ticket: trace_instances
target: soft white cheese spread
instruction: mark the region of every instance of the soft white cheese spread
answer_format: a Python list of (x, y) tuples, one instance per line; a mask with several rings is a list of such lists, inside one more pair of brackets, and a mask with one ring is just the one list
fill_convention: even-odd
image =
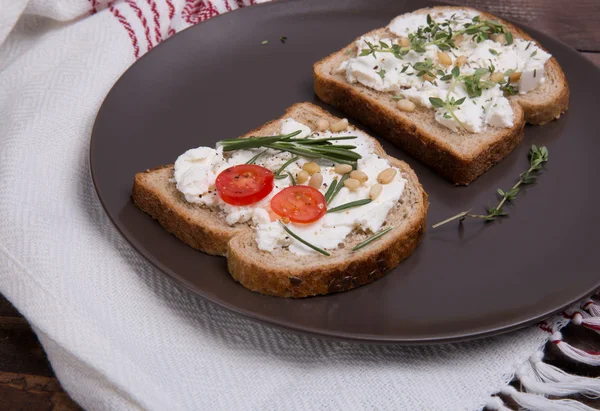
[[(248, 206), (235, 206), (225, 203), (218, 195), (215, 189), (215, 180), (219, 173), (229, 167), (240, 164), (244, 164), (264, 149), (239, 150), (224, 154), (221, 148), (200, 147), (189, 150), (180, 156), (175, 163), (174, 179), (177, 188), (189, 202), (217, 208), (222, 211), (228, 224), (249, 223), (255, 227), (258, 249), (269, 251), (285, 248), (297, 255), (311, 254), (315, 251), (289, 236), (278, 222), (278, 217), (271, 210), (270, 203), (273, 196), (291, 184), (290, 179), (275, 179), (273, 190), (268, 196), (256, 203)], [(288, 227), (295, 233), (308, 242), (323, 249), (330, 250), (336, 249), (354, 229), (373, 234), (381, 229), (390, 211), (402, 195), (406, 181), (399, 171), (391, 183), (384, 185), (382, 193), (373, 201), (365, 205), (338, 212), (326, 214), (314, 223), (306, 224), (289, 223)], [(375, 154), (371, 139), (361, 131), (353, 128), (338, 133), (328, 132), (312, 133), (310, 128), (290, 118), (281, 121), (281, 133), (286, 134), (299, 130), (303, 132), (296, 137), (322, 138), (332, 136), (354, 135), (356, 139), (336, 142), (332, 144), (351, 144), (357, 147), (353, 150), (363, 157), (358, 160), (357, 169), (367, 174), (368, 179), (355, 192), (343, 187), (328, 207), (331, 208), (354, 201), (369, 198), (370, 187), (377, 183), (377, 177), (380, 172), (390, 167), (389, 162)], [(257, 159), (256, 164), (275, 171), (293, 156), (289, 153), (269, 150)], [(323, 178), (323, 184), (319, 190), (324, 194), (334, 178), (342, 178), (334, 169), (335, 164), (327, 160), (318, 160)], [(301, 157), (285, 169), (296, 176), (304, 163), (315, 160)]]
[[(485, 131), (488, 125), (501, 128), (512, 127), (514, 119), (513, 111), (499, 83), (482, 90), (481, 96), (470, 98), (464, 82), (458, 80), (451, 91), (452, 81), (440, 81), (441, 76), (436, 70), (440, 70), (449, 75), (459, 56), (465, 56), (466, 62), (459, 67), (461, 76), (473, 75), (478, 68), (489, 69), (504, 73), (510, 70), (516, 73), (521, 73), (520, 79), (511, 84), (522, 94), (529, 92), (545, 81), (544, 65), (552, 57), (533, 42), (515, 38), (512, 44), (501, 44), (490, 39), (477, 42), (464, 35), (462, 41), (456, 41), (456, 48), (446, 51), (453, 63), (447, 68), (439, 62), (438, 53), (442, 51), (435, 45), (427, 45), (423, 53), (410, 50), (401, 60), (388, 52), (380, 52), (361, 56), (362, 51), (368, 48), (368, 42), (376, 46), (382, 42), (390, 47), (399, 43), (399, 38), (408, 36), (427, 24), (427, 14), (409, 14), (395, 18), (388, 27), (389, 31), (399, 37), (378, 38), (364, 36), (357, 41), (357, 55), (344, 61), (338, 68), (338, 72), (345, 74), (348, 82), (362, 84), (367, 87), (408, 99), (421, 106), (434, 109), (436, 113), (435, 117), (438, 122), (453, 130), (464, 127), (468, 131), (475, 133)], [(453, 32), (459, 31), (477, 15), (475, 12), (440, 12), (430, 17), (439, 24), (449, 20)], [(428, 81), (418, 76), (414, 64), (429, 61), (434, 65), (432, 72), (438, 77), (432, 81)], [(445, 108), (432, 106), (429, 98), (438, 98), (444, 101), (448, 101), (453, 98), (457, 101), (465, 96), (465, 101), (450, 112)]]

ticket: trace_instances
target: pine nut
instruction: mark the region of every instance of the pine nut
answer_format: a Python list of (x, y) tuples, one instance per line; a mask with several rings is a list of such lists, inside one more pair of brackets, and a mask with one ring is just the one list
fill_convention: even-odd
[(377, 199), (382, 192), (383, 190), (383, 186), (380, 184), (376, 184), (371, 187), (369, 194), (370, 199), (373, 200)]
[(454, 38), (454, 41), (455, 45), (460, 45), (464, 40), (464, 35), (460, 34)]
[(410, 42), (409, 38), (405, 37), (400, 37), (398, 41), (400, 46), (403, 47), (408, 47), (410, 46)]
[(308, 173), (310, 175), (320, 172), (320, 167), (317, 163), (313, 162), (308, 162), (303, 164), (302, 169)]
[(466, 56), (460, 56), (456, 59), (455, 64), (457, 66), (462, 66), (467, 63), (468, 60)]
[(496, 42), (502, 44), (500, 45), (505, 45), (506, 43), (506, 39), (504, 34), (496, 34), (491, 36), (491, 39)]
[(348, 188), (350, 191), (354, 191), (358, 189), (360, 187), (360, 183), (358, 180), (351, 178), (349, 178), (344, 181), (344, 186)]
[(318, 190), (321, 186), (323, 182), (323, 177), (321, 173), (316, 173), (311, 176), (311, 177), (308, 184), (309, 186)]
[(319, 131), (324, 131), (328, 130), (330, 125), (328, 120), (323, 119), (319, 119), (317, 122), (317, 127)]
[(428, 81), (433, 82), (435, 79), (435, 77), (428, 74), (424, 74), (423, 76), (423, 80), (426, 81)]
[(350, 173), (350, 178), (357, 180), (361, 183), (367, 182), (368, 178), (367, 174), (363, 172), (358, 170), (355, 170)]
[(335, 123), (331, 124), (330, 128), (332, 132), (339, 132), (343, 131), (347, 129), (349, 124), (347, 119), (343, 119)]
[(401, 99), (403, 100), (398, 100), (396, 104), (398, 109), (405, 112), (414, 112), (416, 105), (411, 101), (407, 99)]
[(335, 167), (335, 172), (339, 174), (344, 174), (348, 173), (352, 171), (352, 166), (348, 164), (337, 164)]
[(503, 81), (504, 79), (504, 74), (500, 72), (495, 72), (490, 76), (490, 80), (494, 82), (499, 83)]
[(379, 173), (377, 180), (380, 184), (387, 184), (391, 183), (395, 176), (397, 171), (393, 168), (388, 168)]
[(448, 67), (452, 64), (452, 60), (449, 54), (445, 52), (438, 52), (437, 55), (439, 63), (443, 65), (444, 66)]
[(301, 170), (297, 175), (296, 179), (297, 183), (302, 184), (309, 180), (309, 174), (305, 170)]
[(281, 221), (285, 224), (289, 224), (290, 222), (290, 220), (288, 216), (283, 216), (285, 217), (282, 217)]
[(520, 81), (522, 73), (520, 72), (515, 72), (511, 74), (509, 78), (510, 78), (510, 82), (512, 83)]

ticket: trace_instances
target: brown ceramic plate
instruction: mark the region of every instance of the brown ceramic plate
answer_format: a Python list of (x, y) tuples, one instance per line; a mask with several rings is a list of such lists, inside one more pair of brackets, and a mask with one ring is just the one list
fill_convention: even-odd
[[(122, 76), (105, 100), (96, 119), (91, 142), (91, 170), (98, 195), (112, 221), (128, 241), (155, 266), (206, 299), (257, 320), (317, 335), (372, 342), (423, 343), (453, 341), (496, 334), (531, 324), (587, 296), (600, 286), (597, 252), (600, 223), (596, 213), (600, 198), (598, 187), (598, 157), (600, 150), (598, 131), (600, 72), (573, 49), (535, 30), (524, 28), (554, 54), (566, 72), (572, 92), (570, 112), (559, 120), (543, 127), (527, 127), (524, 142), (515, 152), (468, 187), (455, 187), (386, 141), (382, 141), (389, 154), (407, 161), (415, 170), (430, 198), (429, 225), (473, 206), (478, 213), (496, 201), (495, 189), (510, 187), (528, 164), (527, 151), (532, 143), (549, 147), (550, 161), (538, 183), (521, 194), (506, 219), (488, 225), (476, 220), (429, 230), (417, 251), (381, 280), (353, 291), (329, 296), (297, 300), (268, 297), (248, 291), (233, 280), (227, 272), (225, 258), (208, 256), (185, 245), (134, 206), (129, 196), (135, 172), (173, 162), (184, 150), (201, 145), (213, 146), (217, 140), (235, 137), (281, 115), (288, 106), (301, 101), (318, 102), (313, 93), (312, 64), (368, 31), (386, 25), (394, 16), (432, 4), (418, 1), (306, 0), (274, 2), (233, 12), (192, 27), (153, 49)], [(280, 43), (280, 36), (287, 36), (286, 44)]]

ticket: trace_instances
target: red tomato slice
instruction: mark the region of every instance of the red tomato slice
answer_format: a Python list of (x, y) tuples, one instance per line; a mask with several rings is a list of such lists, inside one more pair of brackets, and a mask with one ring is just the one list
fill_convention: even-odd
[(221, 172), (216, 179), (216, 186), (219, 196), (228, 204), (239, 206), (247, 205), (255, 203), (266, 197), (273, 189), (274, 185), (274, 173), (262, 166), (250, 164), (243, 164), (228, 168)]
[(310, 223), (316, 221), (324, 215), (327, 210), (325, 198), (319, 191), (309, 186), (304, 186), (299, 185), (287, 187), (275, 195), (271, 201), (271, 208), (277, 214), (283, 217), (288, 217), (292, 222), (301, 223)]

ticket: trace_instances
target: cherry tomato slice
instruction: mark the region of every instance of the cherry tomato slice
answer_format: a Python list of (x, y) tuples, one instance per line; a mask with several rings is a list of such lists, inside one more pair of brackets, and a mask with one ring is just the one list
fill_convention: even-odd
[(271, 201), (271, 209), (277, 214), (283, 217), (288, 217), (292, 222), (301, 223), (310, 223), (316, 221), (324, 215), (327, 210), (325, 198), (319, 191), (309, 186), (304, 186), (299, 185), (287, 187), (275, 195)]
[(219, 174), (216, 179), (216, 186), (218, 194), (226, 203), (238, 206), (249, 205), (257, 202), (264, 198), (273, 190), (274, 184), (274, 173), (262, 166), (250, 164), (241, 164), (226, 169)]

